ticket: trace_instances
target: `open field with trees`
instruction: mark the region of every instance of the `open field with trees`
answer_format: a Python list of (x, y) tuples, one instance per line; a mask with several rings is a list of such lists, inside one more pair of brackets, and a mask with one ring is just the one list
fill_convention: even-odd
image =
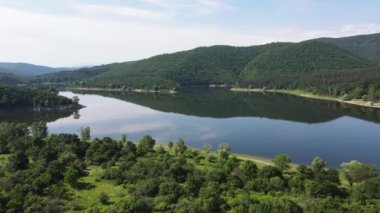
[(84, 212), (240, 212), (377, 212), (380, 208), (380, 179), (375, 165), (353, 161), (342, 164), (341, 169), (327, 168), (324, 160), (316, 156), (309, 166), (292, 164), (289, 156), (282, 154), (269, 161), (255, 163), (246, 156), (237, 156), (233, 154), (228, 144), (221, 144), (215, 151), (207, 143), (201, 150), (188, 147), (183, 139), (165, 144), (159, 144), (148, 135), (136, 142), (129, 141), (125, 134), (118, 140), (107, 138), (91, 138), (91, 129), (82, 128), (81, 136), (70, 134), (49, 134), (44, 121), (30, 125), (19, 123), (0, 123), (0, 211), (11, 212), (42, 212), (51, 211)]

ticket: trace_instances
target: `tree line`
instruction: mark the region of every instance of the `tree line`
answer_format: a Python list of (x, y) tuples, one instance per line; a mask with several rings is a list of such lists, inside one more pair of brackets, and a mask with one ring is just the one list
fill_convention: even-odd
[(41, 108), (51, 108), (66, 107), (70, 107), (74, 108), (79, 107), (79, 98), (75, 97), (71, 99), (58, 95), (58, 91), (53, 88), (22, 88), (8, 87), (0, 86), (0, 107), (18, 107)]

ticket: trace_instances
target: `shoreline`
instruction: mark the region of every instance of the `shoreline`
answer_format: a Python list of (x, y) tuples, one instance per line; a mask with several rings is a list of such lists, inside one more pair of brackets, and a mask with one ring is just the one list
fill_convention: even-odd
[(95, 88), (77, 87), (68, 87), (66, 88), (70, 90), (87, 91), (101, 91), (118, 92), (128, 92), (145, 93), (153, 93), (170, 94), (176, 94), (177, 92), (173, 90), (160, 90), (156, 91), (154, 90), (136, 89), (132, 89), (128, 90), (124, 89), (120, 89), (104, 88)]
[[(245, 88), (230, 88), (229, 90), (233, 92), (259, 93), (266, 93), (264, 92), (273, 93), (279, 93), (292, 95), (300, 97), (320, 100), (333, 101), (351, 105), (359, 106), (369, 108), (376, 109), (380, 109), (380, 102), (374, 103), (357, 99), (353, 99), (348, 101), (341, 100), (340, 98), (329, 96), (318, 95), (307, 92), (300, 90), (296, 90), (274, 89), (266, 89), (266, 90), (259, 88), (251, 88), (253, 89)], [(100, 88), (73, 87), (67, 87), (68, 90), (85, 91), (94, 91), (117, 92), (124, 92), (147, 93), (170, 94), (177, 94), (178, 92), (174, 90), (162, 90), (154, 91), (156, 90), (136, 89), (132, 89), (128, 90), (124, 89)]]
[(264, 92), (273, 93), (279, 93), (292, 95), (307, 98), (322, 100), (332, 101), (353, 105), (370, 108), (376, 109), (380, 109), (380, 103), (372, 103), (368, 101), (359, 100), (355, 99), (348, 101), (344, 101), (338, 98), (329, 96), (317, 95), (300, 90), (289, 90), (279, 89), (281, 90), (273, 89), (268, 89), (266, 90), (258, 88), (251, 88), (253, 89), (245, 88), (231, 88), (230, 91), (237, 92), (246, 92), (251, 93), (249, 92), (258, 93), (266, 93)]

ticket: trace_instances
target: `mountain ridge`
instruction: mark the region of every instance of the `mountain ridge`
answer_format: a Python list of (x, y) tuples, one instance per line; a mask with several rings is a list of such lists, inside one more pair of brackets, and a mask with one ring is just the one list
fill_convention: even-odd
[[(359, 92), (354, 96), (369, 94), (369, 90), (380, 91), (380, 67), (375, 59), (380, 52), (380, 46), (377, 42), (380, 38), (380, 34), (371, 34), (338, 38), (318, 38), (295, 43), (287, 42), (277, 42), (261, 45), (241, 47), (222, 45), (217, 45), (206, 47), (199, 47), (189, 50), (172, 53), (161, 54), (140, 60), (109, 64), (69, 71), (64, 71), (39, 75), (32, 77), (32, 83), (63, 83), (75, 86), (106, 88), (158, 90), (165, 89), (177, 89), (182, 87), (193, 86), (223, 85), (229, 87), (242, 87), (296, 89), (300, 89), (319, 94), (339, 96), (350, 93), (356, 88), (365, 92)], [(367, 48), (374, 45), (370, 52)], [(380, 94), (374, 95), (380, 98)]]
[(375, 34), (362, 35), (350, 36), (337, 38), (329, 37), (325, 37), (314, 39), (312, 40), (333, 44), (349, 51), (362, 57), (367, 59), (380, 65), (380, 33), (373, 33)]
[(27, 77), (44, 74), (67, 70), (73, 70), (78, 68), (60, 67), (56, 68), (47, 66), (33, 64), (20, 62), (0, 62), (0, 72), (3, 73), (9, 73), (25, 77)]

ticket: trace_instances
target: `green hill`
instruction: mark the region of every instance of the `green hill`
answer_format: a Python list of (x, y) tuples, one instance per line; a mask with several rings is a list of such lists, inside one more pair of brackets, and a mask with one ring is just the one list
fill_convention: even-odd
[(180, 86), (206, 85), (213, 84), (233, 83), (238, 80), (239, 74), (246, 64), (251, 60), (269, 48), (273, 48), (279, 46), (288, 45), (286, 44), (269, 44), (269, 45), (246, 47), (216, 46), (208, 47), (202, 47), (187, 51), (170, 54), (161, 55), (138, 61), (123, 63), (111, 67), (110, 71), (96, 77), (88, 82), (90, 85), (103, 87), (112, 84), (112, 86), (120, 87), (122, 86), (142, 88), (146, 87), (151, 88), (154, 86), (161, 88)]
[(66, 68), (64, 67), (60, 68), (56, 68), (38, 65), (31, 64), (25, 63), (18, 63), (0, 62), (0, 72), (5, 73), (10, 73), (21, 76), (33, 76), (38, 75), (51, 73), (66, 70), (72, 70), (77, 68)]
[(321, 42), (314, 42), (288, 43), (276, 43), (258, 46), (244, 47), (218, 46), (196, 48), (192, 50), (170, 54), (161, 55), (138, 61), (117, 64), (110, 66), (110, 70), (99, 75), (85, 82), (86, 86), (92, 87), (127, 88), (165, 89), (188, 86), (207, 86), (213, 84), (220, 84), (259, 87), (294, 89), (294, 88), (307, 89), (314, 88), (317, 92), (324, 93), (331, 88), (336, 88), (336, 94), (344, 93), (358, 85), (366, 85), (379, 82), (380, 78), (380, 70), (371, 62), (334, 45)]
[(35, 76), (32, 80), (33, 83), (66, 83), (70, 84), (79, 83), (87, 79), (94, 77), (110, 70), (111, 69), (109, 68), (113, 66), (112, 64), (108, 65), (105, 65), (97, 66), (89, 68), (83, 68), (75, 70), (69, 71), (60, 71), (58, 72), (41, 75)]
[(191, 50), (168, 54), (164, 54), (141, 60), (122, 63), (111, 64), (65, 72), (61, 72), (38, 76), (34, 80), (39, 83), (44, 82), (67, 83), (85, 87), (92, 87), (126, 89), (143, 89), (156, 90), (195, 86), (224, 85), (228, 87), (238, 86), (242, 87), (296, 89), (301, 89), (321, 94), (339, 96), (352, 93), (355, 88), (358, 92), (353, 96), (358, 97), (367, 94), (377, 100), (380, 96), (376, 91), (380, 91), (380, 68), (376, 62), (376, 55), (380, 53), (377, 40), (379, 34), (368, 35), (335, 39), (324, 38), (297, 43), (273, 43), (264, 45), (244, 47), (220, 46), (202, 47)]
[(278, 48), (272, 48), (257, 57), (247, 64), (241, 74), (240, 79), (244, 86), (251, 85), (257, 87), (300, 88), (307, 88), (313, 86), (337, 86), (341, 84), (349, 84), (356, 83), (361, 79), (369, 75), (373, 78), (373, 72), (368, 71), (368, 67), (375, 67), (372, 63), (347, 51), (330, 44), (315, 42), (302, 42), (288, 45)]
[(380, 33), (376, 33), (378, 34), (362, 35), (354, 36), (338, 38), (320, 38), (315, 40), (319, 41), (324, 42), (336, 45), (349, 51), (353, 53), (369, 60), (375, 63), (380, 65)]
[(0, 85), (15, 86), (19, 84), (21, 84), (25, 83), (25, 80), (21, 77), (17, 76), (13, 74), (7, 73), (2, 73), (0, 70)]

